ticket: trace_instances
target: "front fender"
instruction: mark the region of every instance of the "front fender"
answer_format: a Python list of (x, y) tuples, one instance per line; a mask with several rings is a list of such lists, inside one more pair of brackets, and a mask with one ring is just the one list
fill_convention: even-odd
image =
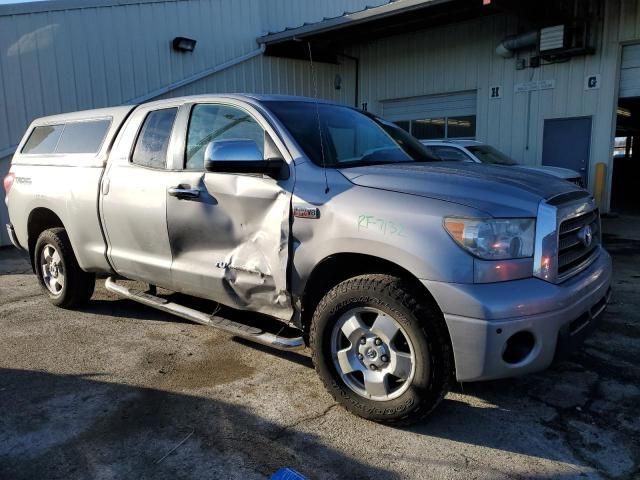
[[(486, 216), (486, 214), (471, 208), (453, 203), (406, 194), (352, 185), (319, 205), (319, 218), (293, 218), (293, 261), (292, 290), (295, 295), (301, 295), (312, 271), (321, 261), (332, 255), (344, 253), (363, 254), (380, 258), (393, 263), (412, 273), (416, 278), (459, 283), (473, 283), (473, 258), (456, 245), (443, 228), (443, 217), (448, 216)], [(299, 195), (294, 195), (294, 206), (305, 203)]]

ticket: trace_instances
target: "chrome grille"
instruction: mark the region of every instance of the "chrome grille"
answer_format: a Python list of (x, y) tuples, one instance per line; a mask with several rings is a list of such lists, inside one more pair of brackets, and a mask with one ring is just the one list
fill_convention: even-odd
[[(565, 279), (581, 270), (586, 266), (594, 259), (598, 252), (601, 241), (599, 215), (597, 210), (595, 210), (576, 217), (568, 219), (562, 222), (559, 227), (558, 260), (558, 279), (561, 280)], [(589, 226), (591, 230), (591, 243), (587, 242), (585, 238), (585, 227)]]

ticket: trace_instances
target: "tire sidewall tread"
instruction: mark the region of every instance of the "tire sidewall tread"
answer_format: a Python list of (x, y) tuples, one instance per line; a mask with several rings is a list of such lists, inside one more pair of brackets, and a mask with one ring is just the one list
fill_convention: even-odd
[[(383, 274), (367, 274), (345, 280), (330, 290), (319, 303), (313, 315), (310, 331), (310, 341), (314, 366), (330, 394), (348, 410), (359, 416), (382, 423), (404, 425), (415, 423), (430, 413), (440, 402), (450, 389), (453, 367), (452, 355), (448, 333), (441, 312), (433, 301), (402, 278)], [(331, 331), (341, 312), (349, 307), (366, 305), (375, 307), (392, 315), (410, 338), (417, 356), (428, 355), (428, 362), (418, 363), (411, 387), (397, 398), (383, 402), (369, 400), (352, 391), (338, 375), (329, 352)]]
[[(87, 302), (93, 294), (95, 287), (95, 275), (84, 271), (79, 267), (65, 228), (53, 228), (43, 231), (38, 238), (34, 251), (34, 264), (37, 277), (43, 289), (53, 304), (63, 308), (71, 308), (79, 306)], [(55, 295), (44, 285), (43, 274), (40, 259), (42, 250), (48, 244), (54, 245), (60, 256), (65, 276), (65, 284), (60, 294)]]

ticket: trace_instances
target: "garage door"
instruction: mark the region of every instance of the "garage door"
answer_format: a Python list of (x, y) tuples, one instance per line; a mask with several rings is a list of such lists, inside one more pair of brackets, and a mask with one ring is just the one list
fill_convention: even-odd
[(620, 80), (620, 89), (619, 98), (640, 97), (640, 44), (623, 47)]
[(467, 91), (449, 94), (422, 96), (382, 101), (383, 117), (394, 122), (420, 139), (453, 138), (474, 138), (476, 126), (476, 103), (477, 95), (476, 91)]

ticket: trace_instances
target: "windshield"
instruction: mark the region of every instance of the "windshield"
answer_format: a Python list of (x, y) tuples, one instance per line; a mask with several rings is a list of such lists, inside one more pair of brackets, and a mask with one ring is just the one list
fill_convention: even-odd
[(500, 165), (518, 165), (517, 162), (493, 147), (488, 145), (482, 145), (480, 146), (467, 146), (466, 148), (478, 158), (482, 163), (486, 163)]
[(285, 126), (305, 153), (316, 165), (334, 168), (389, 163), (427, 161), (439, 160), (432, 155), (415, 139), (393, 124), (346, 106), (300, 101), (270, 101), (264, 103)]

